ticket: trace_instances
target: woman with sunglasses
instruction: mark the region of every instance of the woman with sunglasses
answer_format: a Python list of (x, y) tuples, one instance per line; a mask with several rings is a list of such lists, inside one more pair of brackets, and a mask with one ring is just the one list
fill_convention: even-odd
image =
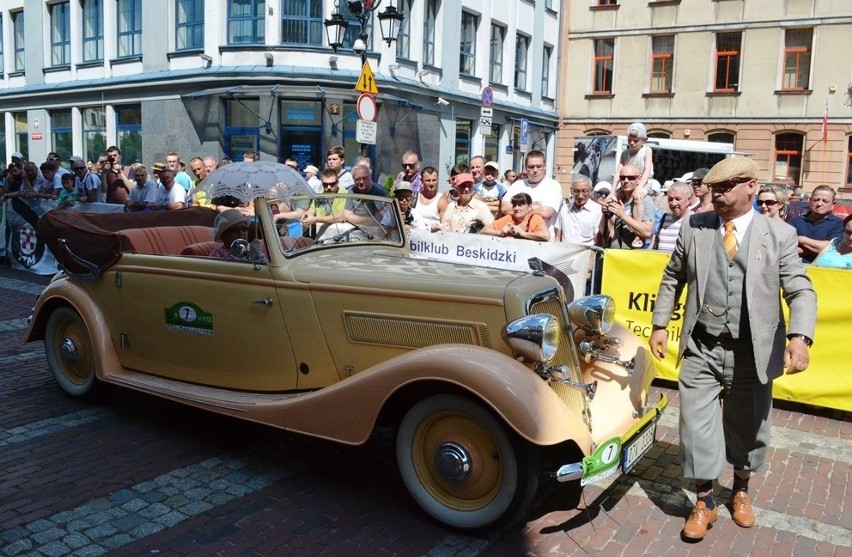
[(548, 224), (541, 215), (531, 212), (532, 206), (532, 199), (529, 194), (523, 192), (513, 195), (510, 200), (512, 208), (511, 213), (482, 228), (482, 233), (507, 237), (539, 241), (550, 241), (550, 234)]
[(768, 217), (784, 222), (787, 210), (787, 195), (785, 191), (774, 185), (766, 184), (761, 186), (758, 195), (756, 202), (757, 210), (762, 214)]

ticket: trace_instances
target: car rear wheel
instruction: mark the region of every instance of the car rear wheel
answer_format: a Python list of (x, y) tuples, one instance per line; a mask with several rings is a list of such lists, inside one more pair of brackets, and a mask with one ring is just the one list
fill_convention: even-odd
[(66, 394), (76, 398), (90, 397), (94, 392), (97, 385), (93, 344), (86, 324), (77, 312), (64, 306), (54, 311), (48, 319), (45, 336), (45, 347), (48, 364), (55, 380)]
[(463, 397), (452, 395), (436, 395), (418, 402), (405, 415), (398, 430), (396, 451), (399, 469), (408, 490), (421, 507), (438, 520), (450, 526), (465, 529), (476, 529), (511, 518), (528, 504), (537, 487), (538, 473), (530, 457), (532, 453), (519, 447), (497, 418), (479, 404)]

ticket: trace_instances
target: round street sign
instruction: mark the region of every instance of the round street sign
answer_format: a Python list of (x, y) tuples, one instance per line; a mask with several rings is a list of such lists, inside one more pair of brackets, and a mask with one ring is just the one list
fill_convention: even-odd
[(364, 93), (359, 96), (356, 105), (356, 109), (358, 118), (366, 121), (375, 122), (377, 115), (377, 105), (374, 96), (369, 94)]
[(482, 105), (485, 107), (490, 107), (493, 105), (494, 97), (493, 89), (489, 86), (485, 86), (482, 91), (481, 98)]

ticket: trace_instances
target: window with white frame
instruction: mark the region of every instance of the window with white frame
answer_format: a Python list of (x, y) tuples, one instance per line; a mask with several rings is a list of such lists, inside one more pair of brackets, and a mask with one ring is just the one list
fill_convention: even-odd
[(545, 44), (543, 48), (542, 65), (542, 72), (541, 93), (542, 97), (549, 98), (553, 98), (551, 91), (551, 85), (550, 81), (553, 46)]
[(23, 72), (25, 68), (25, 52), (24, 29), (24, 10), (20, 10), (13, 12), (9, 12), (12, 20), (13, 34), (14, 64), (14, 71), (19, 72)]
[(516, 34), (515, 62), (514, 83), (514, 89), (522, 91), (527, 91), (528, 84), (527, 79), (528, 58), (530, 42), (530, 37), (522, 34)]
[(470, 76), (475, 75), (476, 50), (476, 34), (479, 22), (479, 17), (466, 11), (462, 11), (462, 21), (460, 43), (459, 74)]
[(50, 53), (51, 57), (50, 62), (50, 66), (64, 66), (70, 64), (70, 15), (69, 2), (62, 2), (48, 5), (50, 20)]
[(175, 47), (176, 51), (189, 50), (199, 50), (204, 48), (204, 4), (203, 0), (176, 0), (176, 24)]
[(100, 61), (104, 59), (103, 38), (103, 9), (102, 0), (84, 0), (81, 5), (82, 11), (82, 38), (83, 62), (91, 62)]
[(4, 49), (4, 44), (3, 37), (4, 39), (3, 26), (3, 17), (4, 16), (0, 15), (0, 78), (2, 78), (2, 74), (5, 72), (4, 55), (5, 50)]
[(130, 104), (132, 105), (116, 106), (115, 109), (116, 127), (118, 146), (122, 154), (122, 160), (127, 164), (141, 162), (142, 156), (142, 145), (141, 104)]
[(141, 55), (142, 13), (141, 0), (117, 0), (117, 56), (120, 58), (131, 57)]
[(409, 59), (411, 54), (410, 49), (411, 16), (412, 4), (413, 0), (400, 0), (398, 3), (398, 11), (403, 14), (404, 18), (400, 23), (398, 36), (396, 44), (396, 57), (403, 59)]
[(424, 19), (423, 52), (422, 64), (433, 66), (435, 65), (435, 39), (437, 18), (440, 0), (426, 0), (425, 4)]
[(100, 154), (106, 150), (106, 124), (105, 111), (103, 107), (94, 107), (90, 108), (84, 108), (82, 112), (83, 126), (83, 138), (85, 153), (86, 160), (97, 160)]
[(52, 150), (56, 152), (60, 161), (67, 161), (73, 154), (73, 137), (72, 116), (70, 108), (65, 110), (52, 110), (49, 112), (52, 146)]
[(506, 27), (492, 22), (491, 26), (490, 49), (490, 66), (489, 73), (490, 83), (495, 84), (503, 84), (503, 56), (506, 31)]
[(319, 46), (323, 44), (324, 33), (322, 13), (322, 0), (282, 0), (282, 35), (281, 40), (282, 44)]

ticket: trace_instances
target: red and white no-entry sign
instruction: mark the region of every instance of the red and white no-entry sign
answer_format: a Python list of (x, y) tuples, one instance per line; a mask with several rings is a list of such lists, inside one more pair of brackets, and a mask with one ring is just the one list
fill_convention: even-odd
[(375, 122), (377, 115), (377, 106), (374, 95), (364, 93), (359, 96), (356, 105), (357, 114), (359, 119), (368, 121)]

